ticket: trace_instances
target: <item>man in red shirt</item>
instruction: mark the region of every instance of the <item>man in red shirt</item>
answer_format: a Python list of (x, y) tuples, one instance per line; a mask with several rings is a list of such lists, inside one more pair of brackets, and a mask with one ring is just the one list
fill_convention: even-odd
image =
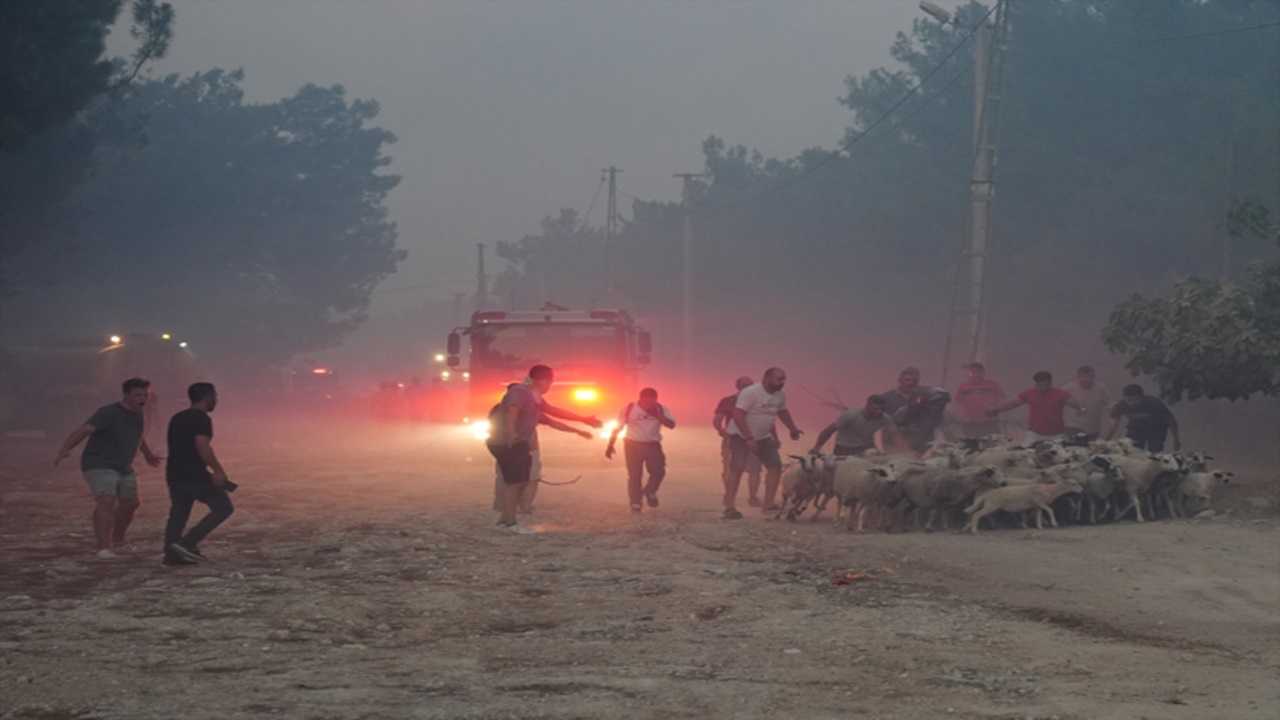
[(1000, 413), (1026, 404), (1028, 408), (1027, 431), (1022, 444), (1028, 445), (1043, 440), (1061, 439), (1065, 426), (1063, 411), (1065, 406), (1070, 406), (1080, 413), (1085, 412), (1085, 406), (1074, 399), (1064, 390), (1053, 387), (1051, 374), (1047, 371), (1039, 371), (1033, 377), (1034, 386), (1022, 392), (1015, 398), (989, 408), (984, 412), (989, 416), (994, 417)]
[(968, 381), (961, 384), (956, 391), (956, 397), (962, 437), (979, 438), (1000, 432), (1000, 420), (986, 416), (985, 410), (1006, 401), (1005, 393), (1000, 383), (985, 378), (985, 368), (982, 363), (974, 362), (968, 368)]

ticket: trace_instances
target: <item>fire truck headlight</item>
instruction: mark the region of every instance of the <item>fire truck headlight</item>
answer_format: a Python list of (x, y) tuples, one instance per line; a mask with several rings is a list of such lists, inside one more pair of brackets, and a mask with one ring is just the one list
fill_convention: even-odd
[[(613, 430), (619, 426), (617, 420), (611, 420), (604, 423), (603, 427), (599, 431), (599, 438), (607, 440), (611, 437)], [(625, 427), (620, 434), (619, 437), (625, 437)]]
[(581, 403), (588, 403), (597, 401), (600, 398), (597, 390), (593, 388), (579, 388), (574, 390), (573, 395), (574, 400)]
[(488, 420), (478, 420), (470, 423), (470, 428), (474, 437), (478, 440), (487, 440), (490, 436), (490, 428)]

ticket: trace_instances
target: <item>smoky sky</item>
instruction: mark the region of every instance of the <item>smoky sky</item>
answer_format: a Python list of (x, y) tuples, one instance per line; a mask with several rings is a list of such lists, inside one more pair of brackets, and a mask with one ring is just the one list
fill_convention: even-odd
[[(410, 258), (374, 297), (374, 315), (449, 299), (449, 293), (473, 289), (475, 246), (538, 232), (540, 219), (568, 206), (586, 214), (605, 166), (621, 167), (619, 206), (628, 217), (631, 199), (678, 201), (681, 182), (671, 174), (702, 170), (701, 142), (711, 134), (775, 157), (791, 157), (812, 146), (835, 147), (853, 114), (838, 103), (847, 77), (892, 64), (888, 52), (897, 31), (905, 31), (920, 13), (913, 0), (859, 0), (850, 2), (610, 1), (544, 2), (361, 0), (171, 0), (178, 16), (170, 55), (152, 67), (151, 76), (243, 67), (248, 102), (274, 102), (308, 83), (345, 86), (349, 98), (375, 99), (383, 108), (375, 123), (399, 136), (386, 150), (403, 181), (387, 202)], [(604, 197), (599, 197), (588, 220), (596, 226), (604, 221)], [(129, 48), (118, 27), (112, 50), (123, 55)]]

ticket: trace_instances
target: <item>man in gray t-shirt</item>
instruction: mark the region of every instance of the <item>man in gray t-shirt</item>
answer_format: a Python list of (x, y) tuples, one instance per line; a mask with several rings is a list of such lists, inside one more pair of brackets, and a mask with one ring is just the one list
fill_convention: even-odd
[(144, 423), (143, 410), (149, 398), (150, 381), (133, 377), (122, 384), (122, 401), (101, 408), (84, 424), (70, 434), (60, 449), (54, 461), (55, 466), (83, 441), (88, 440), (81, 458), (81, 469), (95, 500), (93, 524), (97, 545), (96, 555), (102, 559), (115, 557), (112, 546), (124, 545), (127, 530), (139, 505), (136, 474), (131, 466), (139, 449), (150, 467), (159, 467), (163, 459), (152, 452), (143, 433)]
[(896, 425), (886, 410), (886, 398), (880, 395), (868, 396), (865, 407), (848, 409), (821, 432), (810, 452), (814, 454), (820, 453), (822, 447), (831, 436), (835, 434), (835, 446), (832, 452), (838, 456), (858, 455), (875, 447), (875, 433), (879, 431), (884, 434), (882, 441), (886, 447), (890, 446)]

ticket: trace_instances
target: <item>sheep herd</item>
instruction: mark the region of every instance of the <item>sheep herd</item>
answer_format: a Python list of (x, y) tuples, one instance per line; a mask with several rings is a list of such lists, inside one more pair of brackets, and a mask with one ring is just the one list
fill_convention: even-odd
[(844, 522), (847, 529), (863, 533), (869, 515), (874, 515), (882, 530), (905, 529), (911, 516), (929, 532), (937, 519), (949, 530), (949, 518), (962, 512), (968, 517), (964, 528), (976, 534), (984, 520), (995, 524), (1017, 522), (1025, 529), (1033, 513), (1037, 528), (1042, 528), (1045, 515), (1056, 528), (1060, 519), (1077, 524), (1119, 521), (1132, 515), (1140, 522), (1161, 517), (1184, 517), (1209, 509), (1214, 487), (1231, 481), (1231, 472), (1209, 469), (1207, 453), (1151, 453), (1140, 449), (1127, 439), (1088, 442), (1084, 437), (1039, 442), (1029, 447), (1019, 446), (1008, 436), (994, 435), (978, 439), (964, 438), (959, 444), (935, 442), (925, 457), (876, 454), (873, 450), (859, 457), (822, 454), (793, 455), (782, 477), (783, 501), (775, 518), (799, 519), (812, 507), (814, 520), (835, 499), (834, 523)]

